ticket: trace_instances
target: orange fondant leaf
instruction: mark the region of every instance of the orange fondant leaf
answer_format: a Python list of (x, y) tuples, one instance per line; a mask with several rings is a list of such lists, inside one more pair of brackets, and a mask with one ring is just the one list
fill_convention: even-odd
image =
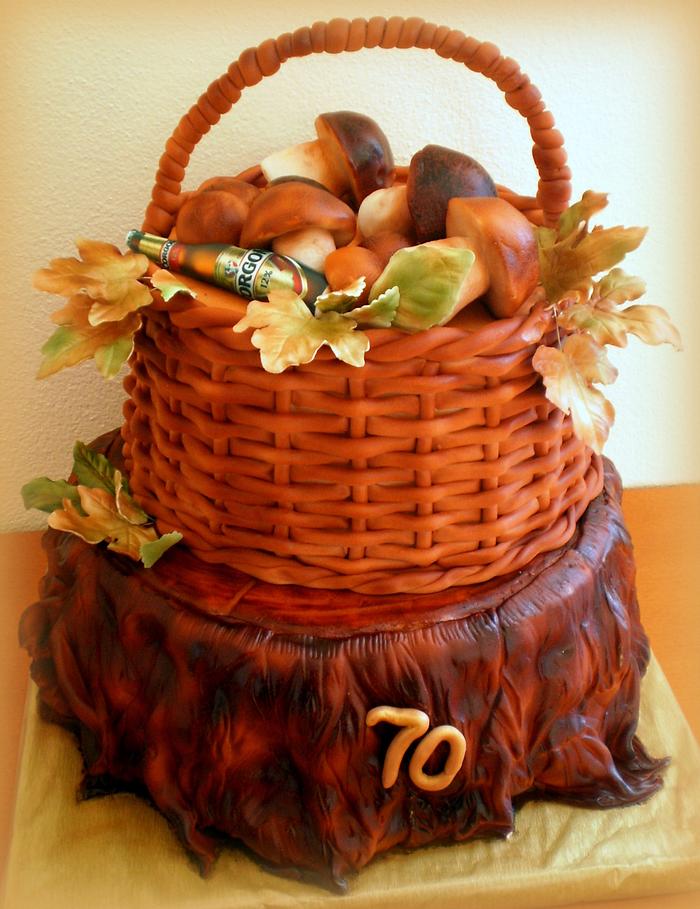
[(149, 517), (134, 502), (128, 494), (121, 474), (118, 470), (114, 472), (115, 493), (111, 494), (107, 489), (80, 485), (76, 487), (82, 514), (70, 498), (63, 498), (62, 508), (51, 513), (48, 520), (49, 525), (56, 530), (73, 533), (89, 543), (94, 544), (106, 541), (109, 549), (137, 560), (141, 559), (146, 567), (150, 567), (163, 553), (182, 538), (181, 534), (175, 531), (160, 537), (155, 529), (149, 522)]
[(80, 238), (76, 242), (80, 258), (53, 259), (48, 268), (39, 270), (34, 277), (34, 285), (37, 289), (69, 297), (79, 293), (93, 300), (87, 321), (94, 326), (106, 321), (114, 322), (152, 302), (150, 290), (138, 280), (147, 272), (148, 260), (143, 254), (128, 252), (123, 254), (113, 245)]
[(593, 297), (603, 300), (607, 300), (618, 305), (640, 298), (646, 291), (646, 283), (640, 278), (629, 275), (619, 268), (614, 268), (594, 286)]
[(251, 328), (255, 329), (251, 338), (253, 345), (260, 350), (261, 362), (265, 370), (272, 373), (279, 373), (290, 367), (310, 362), (322, 346), (329, 345), (338, 359), (354, 366), (364, 366), (364, 355), (369, 347), (369, 340), (365, 334), (356, 330), (356, 324), (352, 319), (332, 311), (314, 317), (302, 299), (290, 291), (272, 291), (267, 302), (253, 301), (248, 304), (246, 316), (234, 327), (234, 331), (241, 332)]
[(543, 346), (538, 348), (533, 357), (533, 366), (542, 376), (547, 398), (565, 413), (570, 413), (575, 434), (596, 452), (600, 454), (614, 420), (614, 408), (599, 390), (592, 387), (593, 382), (609, 384), (617, 377), (617, 370), (610, 364), (603, 349), (589, 335), (579, 334), (567, 337), (561, 350)]
[(79, 316), (87, 314), (85, 309), (80, 315), (75, 307), (76, 322), (61, 324), (42, 347), (43, 360), (38, 373), (38, 378), (43, 378), (88, 359), (94, 357), (99, 370), (107, 378), (114, 378), (130, 354), (133, 344), (133, 336), (140, 324), (139, 314), (131, 313), (119, 322), (106, 322), (94, 328)]
[(140, 556), (141, 545), (157, 539), (155, 528), (132, 524), (119, 513), (115, 498), (104, 490), (78, 486), (81, 506), (86, 515), (80, 515), (68, 498), (63, 501), (63, 509), (52, 513), (49, 517), (49, 525), (54, 529), (74, 533), (89, 543), (108, 541), (108, 548), (137, 560)]

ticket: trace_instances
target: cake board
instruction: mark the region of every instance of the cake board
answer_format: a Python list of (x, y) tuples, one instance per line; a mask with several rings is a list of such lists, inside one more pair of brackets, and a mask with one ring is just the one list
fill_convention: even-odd
[(81, 759), (69, 732), (39, 719), (35, 685), (31, 687), (26, 715), (14, 829), (7, 874), (4, 909), (72, 909), (77, 905), (106, 909), (127, 905), (132, 909), (234, 909), (293, 907), (414, 907), (440, 904), (443, 909), (499, 909), (516, 905), (524, 909), (598, 900), (683, 892), (700, 888), (700, 751), (658, 664), (652, 659), (643, 687), (640, 734), (653, 751), (673, 756), (661, 791), (642, 805), (604, 811), (533, 801), (518, 809), (515, 834), (507, 842), (484, 840), (424, 848), (408, 854), (397, 851), (378, 857), (352, 880), (349, 892), (341, 897), (314, 886), (273, 876), (235, 845), (223, 851), (209, 879), (203, 880), (183, 856), (181, 846), (162, 816), (137, 797), (125, 793), (78, 803), (75, 796), (81, 773)]

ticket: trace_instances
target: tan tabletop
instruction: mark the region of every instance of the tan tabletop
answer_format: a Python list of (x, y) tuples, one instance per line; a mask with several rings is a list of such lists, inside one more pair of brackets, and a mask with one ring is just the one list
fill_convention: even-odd
[[(700, 485), (627, 490), (623, 504), (635, 547), (638, 572), (638, 588), (643, 620), (655, 653), (697, 738), (700, 734), (700, 562), (697, 555), (700, 536)], [(0, 567), (5, 583), (0, 641), (0, 715), (3, 721), (0, 739), (0, 867), (5, 864), (14, 798), (20, 731), (25, 699), (28, 658), (16, 644), (16, 627), (20, 613), (35, 597), (44, 562), (39, 533), (0, 535)], [(589, 906), (629, 909), (696, 909), (700, 906), (700, 893), (589, 904)]]

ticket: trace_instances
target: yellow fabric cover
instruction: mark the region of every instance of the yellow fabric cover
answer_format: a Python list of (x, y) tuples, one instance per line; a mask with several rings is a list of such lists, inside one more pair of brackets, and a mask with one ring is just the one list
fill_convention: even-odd
[(645, 805), (600, 811), (547, 803), (528, 803), (517, 812), (517, 831), (509, 841), (489, 840), (429, 847), (409, 854), (395, 852), (378, 858), (352, 881), (349, 893), (341, 898), (317, 887), (272, 876), (234, 846), (223, 852), (209, 880), (200, 879), (164, 819), (140, 799), (125, 793), (78, 804), (75, 797), (81, 771), (80, 757), (70, 734), (38, 719), (33, 688), (26, 720), (14, 831), (6, 879), (5, 909), (159, 909), (273, 909), (277, 907), (355, 909), (359, 907), (455, 909), (530, 909), (569, 902), (679, 892), (700, 888), (700, 751), (658, 665), (653, 661), (645, 680), (640, 735), (652, 755), (671, 754), (673, 761), (665, 776), (665, 788)]

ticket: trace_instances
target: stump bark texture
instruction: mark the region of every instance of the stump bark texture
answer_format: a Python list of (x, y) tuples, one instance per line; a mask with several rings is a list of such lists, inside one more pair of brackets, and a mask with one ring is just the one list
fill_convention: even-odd
[[(433, 841), (508, 834), (514, 823), (513, 799), (544, 796), (603, 808), (646, 800), (659, 786), (663, 761), (651, 759), (635, 736), (641, 680), (648, 660), (648, 645), (639, 620), (631, 545), (621, 516), (619, 477), (607, 463), (605, 490), (590, 504), (572, 540), (562, 549), (539, 556), (525, 569), (505, 579), (430, 595), (377, 596), (265, 584), (224, 566), (208, 566), (177, 546), (149, 571), (73, 536), (48, 530), (44, 540), (49, 563), (40, 598), (22, 617), (21, 640), (30, 653), (45, 716), (77, 732), (85, 763), (84, 796), (120, 787), (141, 789), (165, 815), (206, 872), (224, 835), (243, 842), (267, 863), (323, 878), (339, 886), (376, 854), (394, 847), (414, 848)], [(368, 726), (368, 713), (381, 707), (397, 709), (409, 726), (382, 718)], [(413, 726), (417, 712), (428, 717), (425, 732)], [(387, 767), (393, 764), (395, 782), (387, 785)]]

